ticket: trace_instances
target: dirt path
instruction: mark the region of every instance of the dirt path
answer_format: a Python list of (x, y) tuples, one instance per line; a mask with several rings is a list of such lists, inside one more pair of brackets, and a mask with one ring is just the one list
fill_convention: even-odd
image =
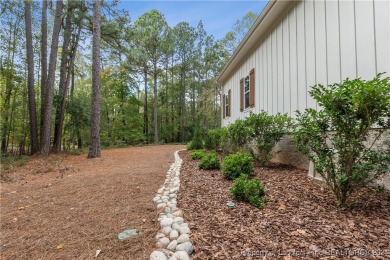
[[(185, 147), (174, 145), (166, 145), (106, 150), (102, 151), (102, 158), (87, 160), (85, 154), (77, 156), (63, 155), (46, 158), (38, 157), (32, 159), (10, 176), (15, 180), (10, 183), (2, 183), (1, 192), (1, 259), (91, 259), (95, 254), (96, 250), (101, 249), (98, 259), (147, 259), (155, 246), (155, 235), (159, 225), (154, 221), (158, 213), (152, 199), (164, 181), (166, 173), (174, 159), (174, 151)], [(139, 237), (121, 242), (116, 238), (119, 233), (130, 228), (137, 228), (140, 232)]]

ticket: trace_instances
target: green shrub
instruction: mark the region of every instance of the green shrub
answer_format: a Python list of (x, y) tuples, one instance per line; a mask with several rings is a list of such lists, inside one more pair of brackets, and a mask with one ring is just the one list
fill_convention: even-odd
[(287, 116), (287, 114), (283, 115), (279, 113), (275, 115), (271, 115), (265, 112), (266, 111), (262, 111), (258, 114), (251, 113), (249, 117), (247, 117), (245, 121), (245, 125), (248, 130), (248, 138), (253, 146), (248, 147), (249, 152), (258, 163), (263, 166), (267, 164), (273, 156), (271, 152), (276, 143), (280, 141), (283, 136), (290, 132), (292, 122), (291, 118)]
[(235, 180), (233, 184), (230, 188), (231, 193), (234, 199), (247, 202), (259, 208), (263, 208), (263, 202), (262, 197), (264, 196), (265, 192), (264, 188), (261, 183), (258, 179), (253, 179), (249, 180), (248, 175), (242, 174), (240, 177)]
[(199, 150), (204, 148), (203, 140), (202, 139), (201, 132), (198, 126), (195, 130), (194, 134), (193, 139), (187, 148), (189, 147), (189, 150)]
[(207, 153), (203, 150), (194, 150), (191, 152), (191, 156), (192, 160), (198, 160), (203, 158), (206, 154)]
[(186, 146), (187, 150), (192, 150), (192, 141), (188, 142)]
[(199, 168), (202, 169), (208, 170), (213, 169), (220, 169), (220, 161), (218, 156), (216, 152), (214, 150), (213, 152), (207, 153), (202, 159), (202, 160), (199, 165)]
[(224, 133), (224, 132), (223, 128), (215, 128), (217, 129), (212, 129), (207, 132), (207, 135), (205, 141), (205, 146), (207, 149), (214, 150), (221, 149), (222, 140)]
[[(345, 206), (347, 200), (352, 193), (361, 187), (373, 182), (373, 181), (390, 172), (390, 152), (388, 147), (379, 147), (373, 149), (375, 143), (390, 126), (390, 78), (381, 79), (381, 73), (372, 80), (367, 81), (359, 79), (351, 80), (347, 79), (340, 84), (334, 84), (327, 87), (320, 85), (315, 85), (309, 93), (319, 104), (322, 110), (306, 109), (304, 113), (297, 113), (298, 125), (294, 134), (294, 139), (299, 150), (307, 155), (314, 164), (316, 172), (320, 174), (335, 195), (339, 206)], [(368, 138), (370, 134), (375, 138)]]
[(237, 178), (242, 174), (248, 175), (252, 175), (254, 173), (254, 169), (252, 164), (253, 158), (248, 155), (245, 153), (241, 152), (237, 152), (237, 153), (229, 155), (225, 157), (222, 166), (222, 172), (225, 178), (233, 180)]
[(228, 130), (228, 139), (229, 145), (228, 150), (231, 152), (236, 152), (242, 150), (246, 150), (249, 142), (248, 138), (249, 136), (249, 130), (246, 125), (245, 120), (237, 119), (233, 124), (229, 125)]

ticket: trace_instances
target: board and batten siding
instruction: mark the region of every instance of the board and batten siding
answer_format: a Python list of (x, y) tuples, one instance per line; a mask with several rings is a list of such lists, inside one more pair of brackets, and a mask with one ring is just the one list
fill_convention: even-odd
[[(327, 85), (340, 82), (345, 79), (360, 77), (364, 79), (371, 79), (380, 72), (387, 72), (386, 76), (390, 76), (390, 1), (374, 0), (355, 1), (341, 0), (337, 1), (313, 0), (298, 1), (275, 22), (264, 37), (262, 37), (257, 46), (235, 70), (223, 85), (223, 94), (227, 94), (231, 89), (231, 115), (222, 119), (222, 127), (232, 123), (237, 119), (247, 117), (250, 111), (257, 113), (264, 110), (271, 114), (284, 113), (294, 117), (296, 109), (302, 111), (306, 108), (317, 108), (317, 104), (309, 95), (310, 86), (317, 84)], [(240, 112), (240, 79), (248, 75), (253, 67), (255, 71), (255, 106)]]

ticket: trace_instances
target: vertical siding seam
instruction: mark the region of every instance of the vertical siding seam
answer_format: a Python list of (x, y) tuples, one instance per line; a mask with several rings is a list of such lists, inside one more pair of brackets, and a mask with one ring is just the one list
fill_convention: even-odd
[(343, 81), (342, 74), (342, 61), (341, 44), (341, 28), (340, 11), (340, 0), (337, 0), (338, 8), (338, 26), (339, 42), (339, 61), (340, 81)]
[(325, 20), (325, 41), (326, 49), (325, 47), (326, 56), (325, 54), (326, 60), (326, 85), (327, 87), (329, 83), (329, 79), (328, 62), (328, 38), (327, 27), (328, 29), (327, 22), (327, 15), (326, 0), (324, 0), (324, 4)]
[(296, 67), (297, 79), (296, 77), (297, 85), (296, 89), (297, 99), (297, 111), (299, 107), (299, 74), (298, 70), (299, 70), (298, 64), (299, 66), (298, 59), (299, 61), (298, 44), (298, 34), (297, 11), (297, 3), (294, 7), (295, 17), (296, 37), (295, 41), (296, 39)]
[(358, 77), (359, 73), (358, 75), (358, 61), (357, 44), (357, 37), (356, 20), (356, 2), (357, 1), (353, 0), (354, 12), (354, 36), (355, 40), (354, 38), (355, 44), (355, 65), (356, 69), (355, 74), (356, 72), (355, 77)]
[[(317, 56), (316, 49), (317, 51), (316, 40), (316, 22), (315, 16), (315, 2), (317, 1), (313, 1), (313, 19), (314, 27), (313, 31), (314, 33), (314, 56), (315, 64), (314, 62), (315, 76), (315, 85), (318, 84), (317, 77)], [(316, 110), (318, 109), (318, 105), (316, 101)]]
[(276, 78), (277, 82), (276, 86), (276, 105), (277, 111), (275, 112), (278, 112), (279, 95), (279, 85), (278, 68), (278, 62), (279, 64), (278, 57), (278, 27), (276, 26), (274, 30), (275, 30), (276, 37), (275, 35), (276, 41), (276, 73)]
[(375, 1), (372, 1), (373, 5), (373, 17), (374, 33), (374, 48), (375, 56), (374, 54), (375, 62), (375, 75), (379, 74), (378, 73), (377, 58), (377, 47), (376, 30), (376, 25), (375, 20), (376, 22), (375, 11)]
[(307, 82), (307, 58), (306, 37), (306, 0), (304, 0), (303, 3), (303, 21), (304, 27), (303, 31), (304, 35), (304, 49), (305, 67), (305, 108), (307, 108), (308, 100), (308, 94), (307, 87), (308, 89)]
[(291, 117), (291, 40), (290, 33), (291, 35), (290, 22), (290, 17), (291, 11), (288, 15), (288, 26), (289, 42), (289, 85), (290, 89), (289, 98), (290, 99), (289, 104), (289, 114)]
[(282, 54), (282, 70), (283, 74), (282, 79), (283, 79), (282, 83), (282, 87), (283, 91), (282, 90), (283, 97), (282, 108), (282, 112), (283, 114), (285, 110), (284, 109), (284, 84), (285, 86), (284, 79), (284, 45), (283, 47), (284, 39), (284, 30), (283, 32), (284, 24), (284, 20), (283, 18), (282, 25)]
[(273, 93), (274, 89), (273, 74), (273, 34), (274, 33), (270, 32), (269, 36), (268, 36), (270, 40), (271, 44), (271, 75), (271, 114), (273, 114), (273, 107), (274, 97)]

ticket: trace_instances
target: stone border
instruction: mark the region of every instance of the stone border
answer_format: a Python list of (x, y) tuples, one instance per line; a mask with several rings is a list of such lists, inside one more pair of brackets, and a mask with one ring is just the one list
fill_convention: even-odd
[(161, 228), (156, 236), (157, 241), (156, 245), (158, 250), (152, 252), (150, 256), (150, 260), (185, 260), (190, 259), (189, 255), (191, 255), (194, 249), (190, 239), (191, 232), (187, 224), (184, 220), (182, 211), (177, 208), (177, 193), (179, 192), (180, 184), (180, 172), (182, 161), (178, 153), (183, 150), (179, 150), (174, 153), (175, 160), (167, 173), (165, 182), (159, 190), (156, 196), (153, 200), (156, 204), (158, 209), (163, 211), (159, 215), (158, 220), (160, 223)]

